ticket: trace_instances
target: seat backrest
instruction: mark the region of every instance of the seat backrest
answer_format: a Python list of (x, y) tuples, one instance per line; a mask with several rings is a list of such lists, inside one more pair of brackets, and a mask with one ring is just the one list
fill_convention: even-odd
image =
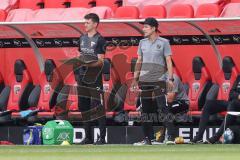
[(240, 2), (238, 3), (230, 3), (226, 5), (221, 14), (220, 17), (239, 17), (240, 15)]
[(119, 0), (96, 0), (96, 6), (105, 6), (110, 7), (113, 11), (117, 11), (116, 10), (119, 6), (119, 2), (118, 4)]
[(44, 72), (40, 75), (39, 79), (39, 83), (41, 90), (37, 108), (40, 110), (47, 111), (49, 111), (56, 105), (57, 101), (57, 97), (61, 88), (63, 84), (62, 79), (59, 73), (53, 60), (52, 59), (48, 59), (45, 61)]
[(66, 0), (44, 0), (44, 8), (66, 8), (66, 7), (65, 3), (70, 1)]
[(115, 13), (115, 18), (124, 19), (138, 19), (139, 17), (139, 9), (137, 7), (133, 6), (124, 6), (117, 8), (117, 9)]
[(0, 10), (0, 21), (5, 21), (7, 15), (5, 11), (4, 10)]
[(19, 3), (19, 8), (31, 9), (35, 10), (36, 9), (40, 9), (40, 3), (43, 3), (43, 0), (20, 0)]
[(33, 19), (34, 11), (31, 9), (14, 9), (16, 10), (11, 10), (8, 14), (6, 20), (8, 22), (17, 22), (22, 21), (20, 22), (31, 21), (29, 20)]
[(98, 15), (100, 19), (105, 19), (112, 18), (114, 14), (112, 9), (108, 7), (102, 6), (98, 6), (100, 7), (94, 7), (89, 9), (88, 13), (94, 13)]
[(64, 9), (64, 11), (61, 17), (61, 20), (71, 21), (72, 20), (83, 20), (85, 15), (88, 13), (89, 9), (85, 8), (68, 8)]
[(167, 15), (166, 8), (162, 5), (151, 5), (147, 6), (144, 6), (142, 11), (142, 15), (141, 18), (153, 17), (154, 18), (166, 18), (166, 13)]
[(195, 17), (198, 18), (205, 18), (214, 17), (218, 17), (220, 15), (221, 11), (221, 7), (217, 4), (209, 3), (211, 4), (203, 4), (198, 7), (196, 13)]
[(33, 87), (32, 79), (29, 73), (23, 60), (18, 59), (18, 60), (15, 61), (14, 68), (14, 73), (10, 75), (9, 82), (9, 83), (11, 90), (8, 102), (7, 110), (13, 110), (17, 111), (21, 110), (26, 109), (29, 107), (28, 102), (28, 98)]
[(230, 90), (234, 82), (235, 81), (238, 74), (238, 71), (232, 58), (228, 56), (227, 56), (223, 58), (223, 63), (222, 70), (217, 73), (216, 75), (216, 79), (217, 83), (219, 86), (218, 96), (217, 98), (221, 100), (228, 100)]
[(187, 82), (189, 89), (188, 94), (190, 102), (190, 110), (193, 111), (200, 111), (203, 106), (205, 102), (207, 94), (212, 85), (210, 73), (209, 72), (205, 65), (205, 64), (201, 57), (194, 57), (192, 61), (192, 69), (189, 74)]
[(78, 85), (76, 79), (76, 72), (72, 71), (74, 72), (69, 73), (64, 80), (64, 85), (59, 94), (57, 98), (57, 106), (63, 107), (67, 110), (72, 111), (78, 111), (78, 96), (77, 87)]
[(33, 15), (29, 21), (61, 21), (63, 17), (63, 15), (65, 11), (65, 9), (63, 8), (48, 8), (46, 9), (42, 9), (34, 11)]
[(137, 58), (132, 58), (131, 61), (130, 72), (127, 72), (126, 77), (124, 82), (125, 82), (121, 87), (121, 91), (119, 95), (122, 95), (120, 96), (124, 101), (124, 110), (127, 111), (136, 111), (138, 97), (139, 97), (138, 93), (133, 91), (131, 87), (132, 80), (134, 77), (134, 72), (137, 60)]
[(171, 6), (168, 16), (168, 18), (192, 18), (194, 15), (194, 11), (193, 7), (189, 4), (175, 4)]
[(71, 0), (71, 7), (78, 7), (91, 8), (92, 7), (91, 2), (93, 2), (93, 0)]

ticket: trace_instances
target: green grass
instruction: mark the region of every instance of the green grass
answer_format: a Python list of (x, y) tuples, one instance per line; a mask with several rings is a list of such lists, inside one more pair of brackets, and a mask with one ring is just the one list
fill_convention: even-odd
[(88, 145), (84, 146), (76, 145), (70, 146), (0, 146), (0, 160), (56, 160), (114, 160), (112, 159), (121, 160), (157, 160), (161, 159), (166, 160), (170, 159), (177, 160), (213, 160), (240, 159), (240, 145), (175, 145), (169, 146), (165, 145), (151, 146), (143, 146), (121, 145), (110, 145), (98, 146)]

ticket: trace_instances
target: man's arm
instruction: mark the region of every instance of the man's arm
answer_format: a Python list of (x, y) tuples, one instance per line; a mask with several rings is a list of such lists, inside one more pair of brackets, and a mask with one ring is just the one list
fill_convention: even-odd
[(88, 64), (85, 64), (85, 66), (90, 67), (99, 67), (103, 66), (104, 60), (104, 54), (98, 54), (98, 60), (99, 61)]
[(181, 82), (182, 81), (178, 78), (180, 77), (174, 76), (173, 89), (170, 91), (168, 91), (167, 96), (167, 101), (168, 103), (172, 103), (175, 99), (177, 94), (179, 91), (179, 85)]
[(173, 79), (173, 68), (171, 56), (167, 56), (166, 59), (167, 66), (169, 78), (167, 79)]
[(139, 77), (142, 64), (142, 56), (138, 56), (138, 57), (135, 67), (134, 76), (134, 80), (137, 81), (139, 80)]

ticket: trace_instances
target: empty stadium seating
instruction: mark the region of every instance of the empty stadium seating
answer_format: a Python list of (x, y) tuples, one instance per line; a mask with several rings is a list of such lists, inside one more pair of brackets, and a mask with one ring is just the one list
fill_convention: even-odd
[(0, 10), (4, 10), (7, 14), (10, 10), (17, 8), (18, 8), (18, 0), (1, 0), (0, 6)]
[[(209, 2), (198, 2), (187, 0), (183, 2), (179, 1), (172, 1), (174, 0), (168, 2), (162, 1), (157, 2), (153, 4), (143, 2), (139, 0), (139, 2), (131, 1), (126, 2), (121, 0), (54, 0), (56, 1), (48, 0), (19, 0), (19, 3), (13, 2), (9, 2), (8, 6), (3, 5), (2, 9), (0, 5), (0, 21), (4, 21), (7, 16), (7, 21), (23, 21), (27, 19), (31, 16), (36, 14), (29, 11), (20, 11), (14, 14), (17, 18), (12, 18), (13, 12), (7, 15), (9, 11), (19, 9), (26, 9), (37, 10), (44, 7), (46, 9), (53, 8), (57, 9), (70, 7), (73, 8), (78, 8), (82, 10), (79, 14), (79, 17), (75, 15), (74, 18), (68, 17), (72, 20), (76, 19), (77, 20), (82, 19), (84, 13), (95, 13), (99, 14), (102, 19), (110, 18), (127, 19), (134, 19), (150, 17), (161, 18), (202, 18), (219, 17), (220, 13), (222, 17), (238, 16), (238, 5), (239, 1), (235, 0), (230, 3), (227, 1), (218, 0)], [(88, 12), (83, 12), (84, 8), (89, 8)], [(72, 11), (68, 10), (70, 12), (77, 13), (76, 10)], [(56, 11), (56, 15), (60, 12)], [(139, 5), (140, 1), (143, 4)], [(114, 15), (115, 12), (117, 12), (115, 16)], [(60, 17), (58, 20), (62, 20)], [(195, 17), (194, 14), (194, 9), (195, 11)]]
[(14, 68), (14, 73), (11, 73), (9, 78), (9, 82), (3, 90), (0, 99), (0, 104), (1, 104), (0, 108), (2, 108), (2, 112), (0, 114), (0, 120), (1, 122), (10, 121), (12, 117), (12, 119), (20, 118), (21, 116), (19, 112), (20, 111), (29, 109), (28, 98), (33, 88), (33, 84), (32, 79), (27, 69), (25, 63), (21, 60), (19, 59), (15, 61)]
[(144, 6), (142, 11), (142, 15), (141, 18), (153, 17), (156, 18), (166, 18), (166, 8), (162, 5), (151, 5), (147, 6)]
[(5, 11), (4, 10), (0, 10), (0, 21), (5, 21), (6, 17), (7, 16)]
[[(157, 4), (147, 5), (143, 5), (141, 9), (135, 6), (120, 6), (121, 1), (115, 0), (95, 0), (97, 1), (90, 0), (86, 1), (82, 0), (59, 0), (55, 1), (47, 0), (39, 0), (35, 1), (27, 0), (19, 0), (19, 9), (12, 9), (8, 15), (4, 10), (0, 10), (0, 21), (4, 21), (4, 20), (13, 22), (18, 21), (37, 21), (35, 19), (40, 21), (49, 20), (59, 21), (64, 20), (79, 20), (83, 19), (84, 15), (88, 13), (95, 13), (99, 15), (101, 19), (117, 18), (120, 19), (134, 19), (150, 17), (159, 18), (203, 18), (218, 17), (221, 13), (221, 17), (238, 16), (238, 8), (239, 3), (228, 3), (224, 9), (225, 3), (216, 2), (206, 3), (206, 2), (197, 4), (193, 7), (193, 3), (186, 4), (182, 3), (173, 3), (166, 9), (166, 5)], [(43, 5), (40, 4), (44, 4), (45, 9), (39, 10)], [(71, 8), (67, 8), (69, 4)], [(195, 7), (195, 17), (194, 14), (194, 9)], [(30, 10), (37, 10), (33, 12)], [(224, 7), (223, 13), (221, 12)], [(33, 17), (37, 16), (37, 18)], [(48, 16), (44, 15), (47, 14)], [(70, 15), (73, 14), (73, 16)]]
[(31, 0), (19, 0), (19, 8), (31, 9), (35, 10), (36, 9), (40, 9), (40, 4), (43, 3), (43, 0), (33, 0), (35, 1)]
[(203, 18), (218, 17), (220, 15), (221, 11), (221, 9), (219, 5), (215, 4), (204, 4), (200, 5), (197, 9), (195, 17), (198, 18)]
[(115, 15), (115, 18), (124, 19), (138, 19), (140, 15), (138, 14), (140, 14), (138, 8), (134, 6), (125, 6), (117, 8)]
[(115, 10), (120, 6), (121, 2), (121, 0), (96, 0), (96, 6), (105, 6), (110, 7), (113, 11), (117, 11)]
[(65, 3), (69, 1), (67, 0), (44, 0), (44, 8), (66, 8), (66, 4)]
[(104, 6), (100, 6), (98, 7), (94, 7), (89, 9), (87, 13), (94, 13), (98, 15), (100, 19), (105, 19), (112, 18), (114, 14), (112, 9), (108, 7)]
[[(28, 99), (28, 102), (32, 109), (33, 108), (34, 108), (38, 111), (34, 113), (36, 114), (32, 114), (32, 116), (38, 116), (35, 118), (40, 119), (53, 119), (54, 117), (54, 108), (56, 105), (57, 101), (57, 97), (60, 91), (63, 86), (63, 81), (61, 76), (59, 73), (53, 60), (49, 59), (48, 58), (45, 62), (44, 71), (40, 76), (37, 84), (32, 91)], [(28, 119), (31, 121), (36, 120), (31, 117)]]
[(223, 17), (239, 17), (240, 15), (240, 2), (238, 3), (230, 3), (226, 5), (222, 12), (220, 16)]
[(15, 10), (11, 10), (8, 15), (6, 19), (6, 22), (23, 22), (31, 20), (33, 16), (33, 10), (31, 9), (13, 9)]
[(93, 0), (71, 0), (71, 7), (80, 7), (89, 8), (93, 7), (93, 2), (92, 4)]
[(61, 20), (70, 21), (82, 20), (84, 17), (89, 11), (87, 8), (66, 8), (62, 13), (61, 17), (60, 15), (61, 19)]
[(168, 17), (169, 18), (193, 18), (194, 16), (194, 10), (192, 6), (188, 4), (174, 4), (176, 5), (172, 5), (169, 12)]

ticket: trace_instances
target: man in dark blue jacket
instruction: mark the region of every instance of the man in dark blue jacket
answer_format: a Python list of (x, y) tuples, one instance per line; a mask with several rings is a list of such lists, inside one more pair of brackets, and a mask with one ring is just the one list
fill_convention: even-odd
[[(239, 74), (235, 81), (229, 94), (229, 99), (228, 101), (220, 100), (210, 100), (206, 101), (205, 106), (204, 104), (203, 110), (200, 121), (199, 126), (199, 130), (197, 135), (192, 141), (192, 143), (202, 143), (202, 139), (203, 135), (208, 123), (210, 115), (225, 111), (240, 111), (240, 76)], [(207, 139), (207, 141), (205, 142), (213, 144), (217, 142), (222, 135), (224, 131), (224, 122), (223, 122), (220, 127), (219, 129), (211, 138)], [(228, 115), (227, 114), (225, 128), (227, 128), (232, 124), (236, 121), (235, 120), (236, 116)]]

